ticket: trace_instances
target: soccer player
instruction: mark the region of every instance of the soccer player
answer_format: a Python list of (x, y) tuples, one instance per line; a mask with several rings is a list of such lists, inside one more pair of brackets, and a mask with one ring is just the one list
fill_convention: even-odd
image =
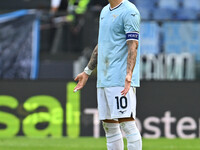
[(109, 0), (109, 4), (102, 9), (100, 16), (98, 43), (94, 50), (87, 66), (82, 73), (79, 74), (75, 79), (78, 83), (74, 90), (75, 91), (82, 89), (86, 83), (90, 74), (91, 74), (93, 69), (97, 66), (97, 93), (99, 117), (103, 122), (103, 125), (107, 140), (107, 150), (123, 150), (124, 147), (121, 130), (124, 131), (127, 141), (128, 150), (142, 150), (142, 142), (140, 133), (135, 123), (136, 111), (136, 102), (135, 87), (139, 87), (140, 83), (139, 78), (139, 65), (140, 59), (139, 40), (140, 14), (135, 5), (126, 0)]

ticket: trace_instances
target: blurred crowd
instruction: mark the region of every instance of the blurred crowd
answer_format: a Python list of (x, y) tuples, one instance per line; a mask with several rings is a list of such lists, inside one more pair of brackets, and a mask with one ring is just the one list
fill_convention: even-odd
[[(131, 2), (135, 4), (138, 8), (139, 9), (143, 19), (148, 19), (148, 20), (152, 19), (156, 20), (171, 19), (179, 20), (190, 19), (188, 20), (194, 19), (194, 20), (200, 18), (200, 0), (128, 0)], [(51, 0), (51, 12), (55, 13), (59, 10), (66, 10), (69, 12), (75, 11), (78, 14), (82, 14), (88, 9), (94, 9), (99, 10), (108, 3), (107, 0)]]
[(65, 10), (69, 12), (73, 12), (73, 11), (77, 14), (81, 14), (85, 13), (87, 9), (95, 9), (99, 10), (100, 9), (108, 3), (107, 0), (51, 0), (51, 11), (52, 13), (56, 13), (58, 11), (65, 11)]

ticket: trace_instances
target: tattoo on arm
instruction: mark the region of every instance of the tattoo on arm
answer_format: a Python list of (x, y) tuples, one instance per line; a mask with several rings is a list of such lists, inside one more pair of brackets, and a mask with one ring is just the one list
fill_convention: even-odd
[(137, 53), (138, 45), (138, 41), (136, 41), (130, 40), (132, 41), (127, 41), (128, 48), (128, 52), (127, 65), (127, 76), (128, 74), (132, 76), (133, 70), (135, 66), (136, 62)]
[(88, 66), (88, 68), (92, 70), (95, 69), (96, 65), (97, 67), (97, 63), (98, 49), (98, 44), (94, 49), (89, 62), (87, 66)]

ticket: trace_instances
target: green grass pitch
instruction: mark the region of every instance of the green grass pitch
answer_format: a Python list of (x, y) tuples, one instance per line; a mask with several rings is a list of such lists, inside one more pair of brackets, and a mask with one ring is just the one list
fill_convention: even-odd
[[(16, 137), (14, 138), (1, 138), (0, 141), (0, 150), (106, 150), (106, 142), (105, 138), (101, 138), (97, 139), (90, 137), (84, 137), (75, 139), (65, 138), (34, 138), (20, 137)], [(200, 150), (200, 139), (193, 139), (189, 140), (185, 139), (166, 139), (162, 138), (160, 139), (143, 139), (143, 150)], [(127, 150), (126, 147), (125, 150)]]

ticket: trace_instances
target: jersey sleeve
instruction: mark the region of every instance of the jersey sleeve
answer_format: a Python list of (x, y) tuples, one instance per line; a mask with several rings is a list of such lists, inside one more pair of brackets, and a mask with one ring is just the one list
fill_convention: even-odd
[(124, 18), (124, 30), (126, 34), (126, 40), (139, 40), (140, 24), (140, 15), (137, 13), (130, 11), (129, 13), (128, 11)]

